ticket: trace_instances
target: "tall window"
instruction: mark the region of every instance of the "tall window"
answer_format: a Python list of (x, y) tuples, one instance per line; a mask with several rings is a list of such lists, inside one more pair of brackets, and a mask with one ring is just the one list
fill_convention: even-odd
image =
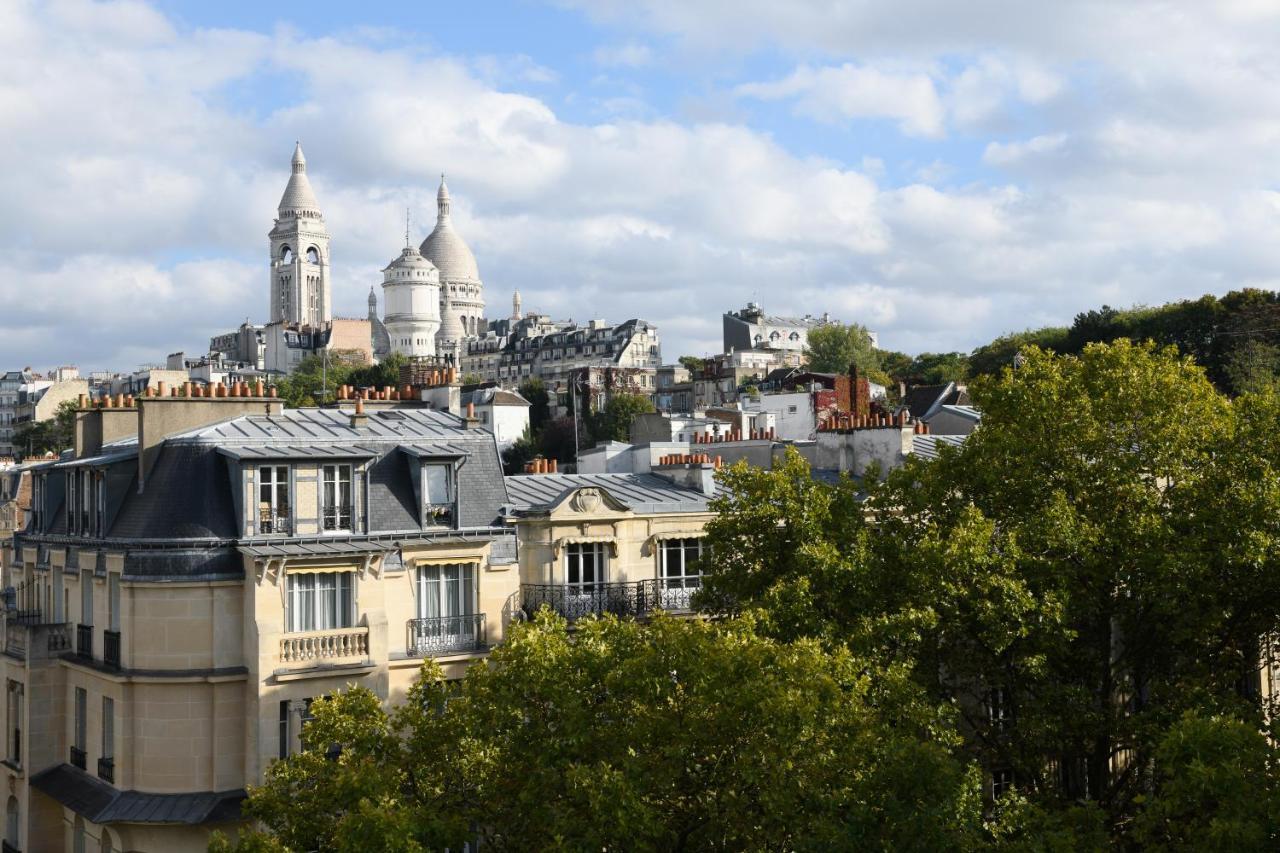
[(428, 464), (423, 467), (422, 477), (424, 497), (424, 518), (427, 526), (452, 526), (454, 511), (454, 496), (452, 470), (451, 466), (442, 464)]
[(80, 577), (81, 597), (81, 611), (80, 624), (92, 626), (94, 622), (93, 609), (93, 576), (92, 571), (81, 571)]
[(565, 549), (565, 572), (566, 584), (571, 595), (588, 595), (597, 592), (597, 585), (605, 582), (607, 575), (607, 555), (605, 543), (571, 543)]
[(87, 691), (83, 688), (75, 688), (74, 697), (74, 721), (73, 745), (71, 753), (73, 764), (84, 771), (85, 767), (87, 740)]
[(66, 484), (67, 498), (66, 502), (67, 512), (67, 526), (68, 532), (74, 533), (76, 529), (77, 491), (77, 472), (73, 469), (66, 472)]
[(289, 472), (288, 466), (261, 466), (258, 470), (259, 531), (263, 533), (290, 533)]
[(63, 576), (63, 572), (61, 568), (54, 568), (51, 573), (52, 577), (52, 588), (50, 596), (54, 611), (54, 623), (62, 623), (64, 620), (64, 598), (63, 591), (64, 585)]
[(94, 499), (97, 493), (91, 486), (93, 478), (93, 472), (86, 470), (77, 471), (77, 479), (79, 483), (78, 490), (80, 506), (79, 532), (83, 534), (91, 534), (90, 526)]
[(6, 748), (6, 752), (9, 762), (20, 766), (22, 759), (23, 717), (23, 710), (24, 688), (21, 682), (9, 680), (6, 693), (8, 734)]
[(32, 478), (32, 528), (38, 532), (42, 532), (44, 528), (45, 477), (43, 474)]
[(98, 772), (99, 776), (110, 782), (114, 782), (114, 699), (104, 696), (102, 706), (101, 748)]
[(993, 799), (997, 799), (1015, 787), (1015, 778), (1012, 769), (997, 769), (992, 772), (991, 789), (991, 795)]
[(295, 750), (298, 745), (294, 742), (300, 735), (303, 728), (312, 718), (310, 710), (313, 698), (304, 699), (282, 700), (279, 704), (278, 757), (282, 760), (288, 758)]
[(451, 564), (442, 566), (420, 566), (417, 572), (417, 609), (419, 618), (429, 619), (470, 615), (475, 613), (475, 564)]
[(987, 706), (989, 722), (993, 730), (999, 732), (1007, 731), (1013, 723), (1013, 709), (1008, 692), (1003, 688), (997, 687), (990, 690), (987, 695)]
[(352, 527), (353, 504), (352, 497), (352, 465), (339, 464), (337, 465), (323, 465), (322, 470), (322, 517), (323, 529), (327, 531), (350, 531)]
[(120, 573), (113, 572), (108, 575), (108, 629), (117, 633), (120, 629)]
[(305, 632), (350, 627), (354, 622), (353, 572), (312, 572), (289, 574), (289, 597), (288, 630), (292, 632)]
[(702, 585), (702, 577), (698, 562), (702, 552), (702, 538), (693, 537), (663, 540), (660, 549), (661, 565), (660, 569), (662, 606), (671, 609), (687, 609), (691, 607), (692, 594)]

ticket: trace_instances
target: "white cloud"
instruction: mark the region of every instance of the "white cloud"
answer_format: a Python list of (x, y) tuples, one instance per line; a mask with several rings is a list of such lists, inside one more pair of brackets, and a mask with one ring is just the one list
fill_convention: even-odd
[(838, 67), (813, 68), (803, 65), (783, 79), (771, 82), (742, 84), (736, 90), (739, 95), (766, 100), (795, 99), (797, 113), (826, 122), (839, 122), (850, 119), (882, 118), (896, 120), (905, 134), (916, 136), (936, 137), (943, 134), (943, 107), (930, 77), (923, 73), (893, 73), (870, 67), (845, 64)]
[[(729, 44), (734, 37), (792, 46), (805, 64), (774, 81), (740, 84), (739, 99), (786, 98), (807, 115), (886, 122), (909, 136), (916, 173), (906, 187), (890, 183), (905, 171), (889, 150), (867, 150), (853, 128), (844, 162), (796, 153), (783, 139), (736, 117), (684, 122), (636, 110), (595, 123), (567, 120), (545, 98), (509, 91), (542, 75), (534, 60), (445, 56), (366, 32), (318, 38), (283, 29), (268, 33), (183, 29), (141, 4), (0, 4), (0, 158), (10, 166), (0, 177), (0, 365), (120, 367), (203, 345), (210, 334), (265, 313), (264, 239), (285, 180), (293, 139), (302, 138), (333, 242), (336, 311), (359, 316), (380, 268), (399, 250), (406, 205), (419, 238), (432, 224), (437, 174), (449, 172), (457, 223), (477, 254), (493, 316), (505, 314), (511, 289), (520, 288), (526, 306), (574, 318), (643, 316), (660, 324), (667, 357), (717, 348), (720, 313), (755, 297), (779, 313), (823, 312), (875, 326), (887, 346), (909, 350), (967, 348), (1009, 329), (1063, 320), (1100, 303), (1155, 302), (1243, 285), (1274, 286), (1279, 268), (1280, 62), (1274, 54), (1276, 21), (1266, 8), (1190, 6), (1182, 15), (1151, 17), (1141, 4), (1123, 12), (1103, 3), (1001, 8), (915, 3), (903, 15), (855, 5), (783, 7), (748, 0), (746, 9), (711, 3), (636, 7), (654, 30)], [(982, 158), (982, 175), (937, 141), (943, 137)], [(274, 101), (257, 101), (263, 77), (271, 78)]]
[(620, 44), (600, 46), (593, 51), (592, 57), (597, 64), (607, 67), (618, 67), (637, 68), (649, 65), (653, 58), (652, 51), (647, 45), (637, 42), (627, 42)]

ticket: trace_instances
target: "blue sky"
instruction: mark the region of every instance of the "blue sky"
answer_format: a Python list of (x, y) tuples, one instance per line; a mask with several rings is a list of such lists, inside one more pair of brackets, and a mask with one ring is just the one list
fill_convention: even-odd
[(299, 137), (331, 234), (336, 311), (362, 315), (368, 290), (399, 246), (406, 206), (420, 238), (433, 222), (437, 175), (449, 172), (457, 225), (476, 252), (492, 316), (503, 316), (517, 287), (526, 306), (562, 317), (653, 320), (662, 331), (666, 359), (719, 349), (719, 315), (755, 296), (775, 313), (829, 313), (877, 329), (885, 346), (910, 352), (968, 349), (1006, 331), (1059, 322), (1100, 304), (1147, 304), (1277, 282), (1280, 149), (1280, 7), (1261, 0), (1042, 3), (794, 0), (627, 0), (438, 4), (94, 2), (33, 0), (0, 6), (0, 153), (11, 166), (0, 179), (0, 357), (11, 366), (131, 369), (175, 351), (200, 352), (210, 335), (266, 313), (265, 237)]

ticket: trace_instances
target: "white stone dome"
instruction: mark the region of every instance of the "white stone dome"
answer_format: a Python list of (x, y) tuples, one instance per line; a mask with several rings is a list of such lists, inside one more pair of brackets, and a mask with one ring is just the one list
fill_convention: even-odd
[(476, 261), (472, 252), (460, 235), (453, 229), (450, 212), (450, 197), (443, 176), (437, 197), (438, 209), (437, 225), (420, 246), (420, 252), (438, 269), (442, 282), (456, 281), (479, 282), (480, 278)]
[(306, 162), (300, 144), (297, 142), (291, 163), (292, 167), (291, 175), (277, 209), (281, 215), (309, 214), (319, 216), (319, 206), (306, 173)]

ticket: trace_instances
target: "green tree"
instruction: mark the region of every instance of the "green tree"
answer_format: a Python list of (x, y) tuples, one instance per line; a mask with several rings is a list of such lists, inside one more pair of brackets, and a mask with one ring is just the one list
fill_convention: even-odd
[(519, 474), (523, 472), (525, 463), (534, 459), (538, 453), (538, 445), (531, 428), (527, 426), (521, 436), (506, 449), (502, 454), (504, 474), (508, 476)]
[[(377, 371), (378, 367), (365, 365), (363, 353), (353, 350), (331, 350), (326, 360), (323, 355), (313, 354), (302, 359), (292, 373), (277, 382), (278, 394), (290, 408), (312, 406), (334, 401), (338, 387), (344, 384), (357, 384), (351, 381), (352, 375), (363, 370)], [(366, 378), (381, 378), (380, 374), (373, 372), (366, 374)], [(398, 367), (395, 381), (381, 384), (398, 385)]]
[(530, 426), (536, 435), (551, 420), (550, 409), (550, 395), (541, 379), (534, 377), (524, 380), (518, 387), (519, 392), (530, 404)]
[(1257, 340), (1248, 340), (1235, 347), (1225, 359), (1224, 369), (1225, 379), (1235, 393), (1257, 393), (1274, 390), (1280, 380), (1280, 346)]
[(922, 353), (914, 358), (907, 372), (909, 383), (932, 385), (950, 382), (964, 382), (968, 375), (968, 356), (957, 352), (949, 353)]
[(264, 825), (266, 837), (244, 838), (240, 849), (407, 850), (458, 849), (469, 840), (493, 850), (964, 850), (978, 847), (983, 831), (976, 776), (952, 755), (949, 722), (900, 671), (877, 671), (843, 651), (825, 652), (812, 642), (786, 644), (759, 636), (749, 620), (718, 623), (658, 617), (648, 624), (606, 618), (579, 622), (572, 634), (562, 619), (543, 613), (532, 623), (513, 625), (506, 642), (455, 686), (441, 680), (439, 668), (428, 662), (404, 705), (387, 714), (374, 694), (361, 688), (315, 701), (300, 754), (270, 766), (264, 786), (252, 789), (245, 811)]
[(78, 402), (67, 400), (58, 405), (52, 418), (41, 421), (31, 421), (20, 424), (15, 428), (12, 443), (17, 453), (27, 456), (41, 456), (48, 452), (56, 454), (73, 446), (75, 438), (75, 421)]
[(913, 460), (883, 481), (863, 478), (864, 502), (849, 483), (831, 487), (810, 483), (798, 456), (771, 473), (730, 468), (709, 534), (705, 607), (763, 611), (762, 627), (780, 638), (815, 637), (886, 665), (907, 665), (935, 701), (955, 701), (969, 749), (987, 768), (1009, 770), (1030, 800), (1061, 827), (1063, 804), (1086, 798), (1101, 808), (1107, 830), (1124, 839), (1151, 781), (1161, 735), (1186, 711), (1229, 712), (1260, 726), (1261, 708), (1241, 687), (1257, 676), (1260, 640), (1280, 628), (1280, 606), (1269, 580), (1280, 567), (1280, 440), (1275, 435), (1280, 399), (1268, 394), (1225, 400), (1188, 357), (1121, 339), (1111, 344), (1088, 344), (1079, 356), (1057, 356), (1031, 347), (1021, 368), (970, 386), (984, 423), (961, 448), (942, 450), (937, 461)]
[(1189, 713), (1167, 730), (1156, 749), (1154, 786), (1135, 819), (1134, 840), (1146, 851), (1225, 853), (1275, 850), (1280, 844), (1280, 777), (1277, 773), (1280, 757), (1272, 739), (1260, 732), (1257, 725), (1219, 716), (1208, 717)]
[(677, 362), (690, 372), (691, 376), (696, 377), (701, 375), (706, 363), (706, 359), (689, 355), (678, 357)]
[(626, 442), (630, 440), (631, 423), (636, 415), (653, 412), (654, 408), (651, 399), (647, 396), (629, 393), (617, 393), (610, 396), (602, 411), (592, 413), (589, 417), (590, 433), (593, 442), (614, 441)]
[(971, 378), (983, 375), (996, 376), (1004, 369), (1012, 366), (1016, 355), (1025, 347), (1035, 346), (1041, 349), (1061, 353), (1067, 352), (1067, 341), (1068, 331), (1067, 327), (1046, 327), (1001, 336), (990, 343), (976, 349), (969, 355), (969, 371)]
[(576, 457), (575, 440), (575, 425), (572, 417), (561, 417), (547, 423), (538, 434), (537, 439), (538, 450), (544, 457), (556, 459), (561, 466), (575, 461)]
[[(344, 381), (337, 384), (349, 384), (359, 388), (371, 388), (382, 389), (386, 387), (397, 388), (401, 387), (400, 374), (401, 368), (409, 363), (408, 357), (399, 353), (392, 353), (377, 364), (355, 367), (346, 374)], [(334, 387), (330, 381), (330, 388)], [(331, 369), (333, 363), (331, 358)]]
[(810, 371), (847, 374), (852, 364), (864, 375), (882, 372), (876, 350), (866, 327), (858, 324), (831, 323), (811, 329), (805, 351), (808, 361)]

